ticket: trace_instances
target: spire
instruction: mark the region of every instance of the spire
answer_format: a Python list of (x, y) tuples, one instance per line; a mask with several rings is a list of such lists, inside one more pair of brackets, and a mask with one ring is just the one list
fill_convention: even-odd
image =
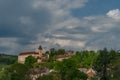
[(42, 47), (41, 44), (38, 48), (38, 50), (42, 50)]

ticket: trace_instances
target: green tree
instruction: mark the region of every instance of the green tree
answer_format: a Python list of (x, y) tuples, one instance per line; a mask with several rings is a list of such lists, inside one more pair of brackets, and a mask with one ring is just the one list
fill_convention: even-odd
[(65, 49), (58, 49), (56, 53), (57, 55), (64, 54), (65, 54)]
[(99, 54), (94, 64), (94, 68), (97, 70), (98, 74), (98, 75), (101, 79), (102, 80), (108, 80), (107, 68), (109, 68), (110, 58), (109, 50), (108, 52), (106, 48), (104, 48), (104, 49), (99, 51)]
[(23, 64), (17, 64), (19, 63), (15, 64), (14, 64), (10, 66), (7, 68), (5, 68), (3, 72), (5, 72), (2, 74), (4, 74), (1, 78), (0, 76), (0, 80), (30, 80), (29, 77), (29, 70), (27, 66)]
[(27, 57), (26, 57), (25, 61), (25, 65), (30, 66), (32, 66), (36, 61), (37, 63), (37, 58), (33, 57), (34, 56), (29, 56)]
[(81, 79), (86, 80), (87, 79), (87, 75), (85, 73), (81, 73), (77, 68), (76, 62), (74, 62), (74, 61), (70, 59), (66, 59), (66, 60), (61, 61), (63, 62), (58, 62), (55, 67), (57, 72), (58, 72), (59, 75), (60, 73), (61, 79), (62, 80), (68, 80), (79, 79), (77, 80)]
[(10, 74), (8, 73), (8, 69), (5, 67), (4, 69), (0, 71), (0, 80), (11, 80)]
[(36, 80), (55, 80), (52, 75), (44, 75), (40, 77)]
[(95, 60), (98, 55), (96, 52), (92, 51), (77, 51), (76, 54), (71, 57), (71, 59), (75, 61), (76, 62), (77, 62), (78, 67), (91, 68), (92, 67)]
[(11, 80), (29, 80), (29, 69), (26, 65), (22, 64), (16, 64), (12, 65), (9, 69), (9, 70), (11, 74)]
[(50, 56), (54, 56), (56, 52), (55, 48), (51, 48), (50, 51)]
[(111, 80), (120, 80), (120, 56), (118, 54), (111, 62)]

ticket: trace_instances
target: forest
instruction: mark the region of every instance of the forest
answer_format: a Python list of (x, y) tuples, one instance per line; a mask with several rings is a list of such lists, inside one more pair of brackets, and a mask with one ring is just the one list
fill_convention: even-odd
[(1, 71), (2, 67), (4, 67), (14, 63), (17, 62), (17, 56), (13, 55), (9, 55), (2, 53), (0, 53), (0, 69)]

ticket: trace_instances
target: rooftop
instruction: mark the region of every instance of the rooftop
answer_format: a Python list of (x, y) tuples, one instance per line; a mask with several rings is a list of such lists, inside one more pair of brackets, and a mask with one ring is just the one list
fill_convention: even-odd
[(25, 52), (18, 54), (21, 55), (28, 55), (32, 54), (37, 55), (40, 53), (36, 52), (32, 51), (34, 52)]

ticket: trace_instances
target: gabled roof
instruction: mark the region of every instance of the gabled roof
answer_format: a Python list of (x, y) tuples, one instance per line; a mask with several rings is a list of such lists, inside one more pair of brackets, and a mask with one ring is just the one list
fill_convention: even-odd
[(85, 73), (85, 75), (86, 73), (89, 78), (94, 76), (95, 74), (96, 76), (96, 71), (95, 71), (91, 68), (92, 69), (82, 68), (78, 68), (79, 71), (80, 69), (80, 71)]
[(37, 52), (24, 52), (19, 54), (20, 55), (30, 55), (34, 54), (35, 55), (39, 55), (39, 53)]

